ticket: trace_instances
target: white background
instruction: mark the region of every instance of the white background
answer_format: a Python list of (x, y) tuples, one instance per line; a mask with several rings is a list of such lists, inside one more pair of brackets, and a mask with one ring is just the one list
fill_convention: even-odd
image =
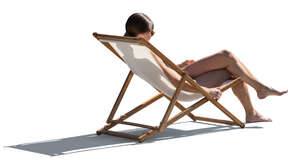
[[(219, 162), (260, 162), (264, 161), (293, 162), (299, 161), (299, 124), (299, 109), (297, 92), (299, 91), (299, 72), (300, 7), (296, 0), (273, 0), (267, 1), (259, 0), (243, 1), (237, 0), (217, 1), (213, 0), (207, 1), (113, 1), (88, 0), (82, 1), (53, 0), (49, 1), (33, 0), (11, 0), (0, 2), (0, 117), (1, 122), (0, 147), (0, 162), (28, 161), (33, 162), (75, 162), (98, 161), (147, 162), (159, 161), (178, 162), (202, 162), (206, 161)], [(153, 20), (155, 35), (150, 42), (176, 63), (189, 59), (198, 59), (224, 49), (230, 50), (244, 62), (258, 79), (265, 84), (280, 90), (288, 89), (289, 93), (281, 97), (269, 97), (263, 100), (257, 99), (255, 91), (249, 87), (253, 103), (259, 112), (273, 119), (272, 123), (247, 124), (247, 126), (263, 127), (260, 129), (250, 129), (222, 131), (157, 141), (143, 144), (92, 150), (53, 157), (6, 147), (14, 145), (91, 134), (104, 124), (129, 70), (124, 64), (92, 36), (93, 32), (117, 35), (123, 35), (125, 31), (125, 23), (129, 15), (136, 12), (144, 12)], [(121, 104), (118, 115), (135, 106), (154, 95), (156, 91), (135, 75)], [(162, 101), (135, 117), (139, 120), (157, 125), (167, 106), (166, 101)], [(243, 109), (230, 89), (219, 101), (244, 122)], [(216, 112), (203, 112), (213, 117), (223, 115)], [(217, 110), (211, 105), (205, 105), (203, 110)], [(183, 128), (188, 130), (191, 125), (187, 125)], [(190, 121), (187, 117), (180, 121)], [(199, 128), (204, 126), (200, 123)]]

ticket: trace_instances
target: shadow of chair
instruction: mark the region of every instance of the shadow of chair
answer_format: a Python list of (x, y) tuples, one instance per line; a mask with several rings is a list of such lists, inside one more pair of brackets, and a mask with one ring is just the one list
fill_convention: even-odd
[[(167, 128), (166, 128), (165, 132), (156, 135), (149, 139), (148, 141), (141, 144), (134, 140), (107, 135), (100, 135), (92, 134), (82, 135), (78, 136), (52, 140), (29, 143), (10, 146), (9, 147), (41, 154), (52, 156), (56, 156), (86, 151), (102, 149), (112, 148), (124, 146), (135, 145), (141, 145), (158, 141), (192, 136), (212, 133), (221, 132), (232, 130), (241, 129), (237, 126), (223, 125), (219, 125), (211, 123), (196, 122), (190, 121), (180, 122), (174, 124)], [(176, 129), (176, 126), (180, 124), (187, 125), (192, 125), (191, 124), (198, 123), (202, 124), (202, 128), (195, 129), (189, 130)], [(147, 130), (138, 128), (139, 129), (123, 130), (122, 132), (133, 134), (139, 134), (144, 132)], [(249, 127), (245, 127), (245, 129), (258, 129), (263, 127), (255, 126), (251, 126)]]

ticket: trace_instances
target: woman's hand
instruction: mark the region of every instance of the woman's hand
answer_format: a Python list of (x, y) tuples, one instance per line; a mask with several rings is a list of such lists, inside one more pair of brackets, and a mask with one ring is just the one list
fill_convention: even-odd
[(194, 60), (185, 60), (185, 61), (177, 65), (179, 67), (182, 69), (187, 66), (195, 62)]
[(217, 100), (221, 97), (222, 93), (222, 92), (219, 87), (214, 87), (216, 88), (205, 88), (206, 91), (211, 95), (213, 99)]

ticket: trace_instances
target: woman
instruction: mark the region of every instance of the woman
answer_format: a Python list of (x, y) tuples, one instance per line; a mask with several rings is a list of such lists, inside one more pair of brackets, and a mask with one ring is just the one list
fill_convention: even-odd
[[(241, 77), (242, 81), (238, 84), (233, 86), (232, 90), (242, 104), (245, 110), (246, 114), (246, 123), (257, 122), (271, 122), (272, 120), (263, 116), (256, 111), (253, 106), (251, 102), (247, 86), (247, 84), (253, 87), (256, 91), (259, 99), (263, 99), (268, 96), (273, 95), (280, 96), (288, 92), (286, 91), (279, 91), (265, 85), (258, 81), (255, 77), (243, 63), (233, 54), (227, 50), (223, 50), (221, 51), (196, 61), (192, 60), (187, 60), (182, 63), (178, 65), (182, 70), (186, 72), (204, 88), (212, 97), (216, 99), (220, 98), (222, 93), (219, 88), (225, 81), (229, 79), (233, 79), (237, 77)], [(154, 34), (154, 25), (150, 18), (146, 15), (142, 13), (135, 13), (129, 17), (126, 23), (126, 32), (124, 36), (136, 37), (140, 37), (145, 39), (145, 40), (149, 41)], [(173, 84), (176, 85), (178, 84), (180, 79), (176, 75), (176, 73), (172, 69), (165, 65), (161, 59), (154, 55), (153, 55), (158, 63), (161, 67), (166, 75)], [(183, 85), (183, 90), (194, 92), (199, 92), (196, 88), (188, 84)]]

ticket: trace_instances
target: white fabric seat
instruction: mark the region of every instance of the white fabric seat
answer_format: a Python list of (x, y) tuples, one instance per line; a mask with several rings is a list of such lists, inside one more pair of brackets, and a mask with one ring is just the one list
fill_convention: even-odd
[[(175, 86), (171, 83), (161, 68), (157, 63), (151, 54), (151, 50), (147, 47), (136, 43), (132, 43), (123, 41), (101, 40), (110, 44), (115, 50), (121, 56), (132, 72), (144, 80), (158, 90), (171, 98), (176, 90)], [(199, 93), (190, 92), (182, 90), (181, 91), (178, 98), (179, 101), (192, 101), (203, 97), (203, 95)]]

